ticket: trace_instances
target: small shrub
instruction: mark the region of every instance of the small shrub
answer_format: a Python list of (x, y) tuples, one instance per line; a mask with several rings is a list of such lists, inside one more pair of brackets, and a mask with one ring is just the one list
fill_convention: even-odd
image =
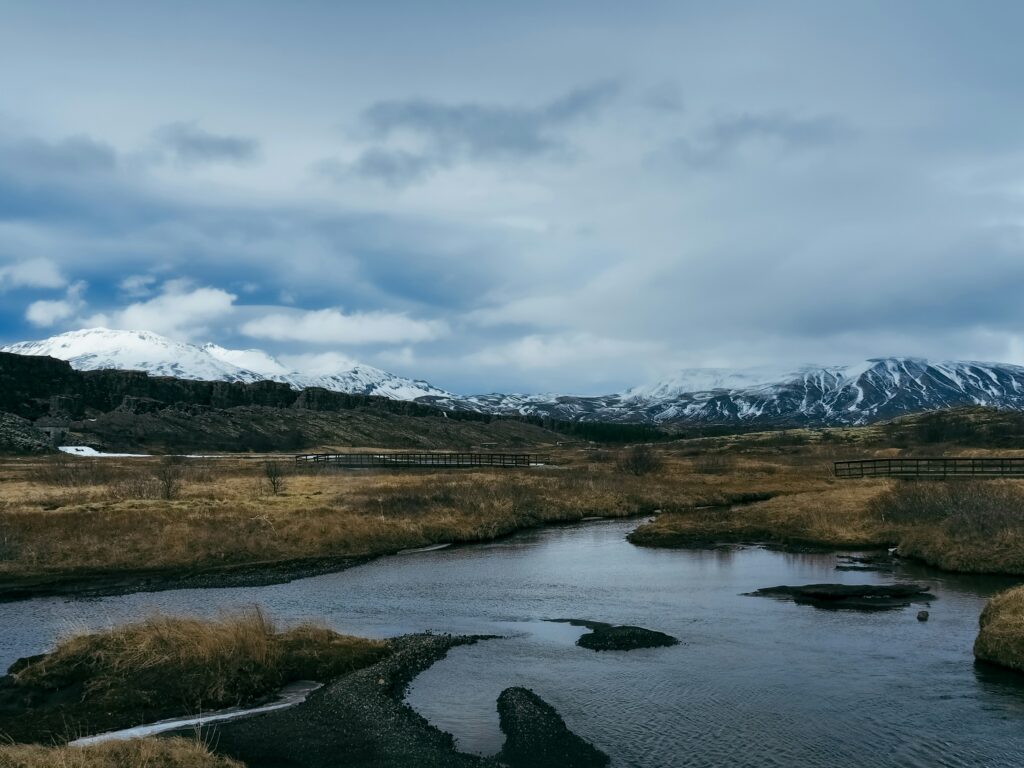
[(156, 482), (159, 498), (166, 500), (173, 500), (179, 497), (185, 472), (184, 463), (180, 456), (164, 456), (153, 470), (153, 478)]
[(39, 464), (30, 479), (41, 484), (65, 488), (80, 488), (105, 484), (111, 480), (113, 474), (110, 466), (101, 460), (76, 457), (60, 451)]
[(283, 462), (277, 461), (268, 461), (263, 463), (263, 476), (267, 486), (271, 494), (276, 495), (281, 493), (285, 490), (287, 469)]
[(158, 498), (160, 494), (160, 488), (156, 478), (148, 475), (144, 475), (132, 472), (126, 476), (118, 478), (109, 484), (109, 496), (114, 499), (123, 500), (129, 499), (136, 500)]
[(694, 461), (694, 471), (699, 474), (725, 474), (732, 471), (734, 463), (731, 457), (718, 453), (701, 453)]
[(662, 464), (661, 458), (655, 452), (651, 446), (646, 444), (639, 444), (621, 453), (617, 465), (620, 471), (637, 476), (641, 476), (660, 471)]

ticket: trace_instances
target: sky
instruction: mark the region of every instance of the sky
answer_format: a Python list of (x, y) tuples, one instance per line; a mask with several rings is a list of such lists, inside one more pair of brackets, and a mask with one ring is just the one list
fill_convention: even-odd
[(263, 349), (321, 373), (357, 360), (462, 393), (512, 391), (599, 394), (657, 380), (682, 368), (837, 364), (890, 355), (1024, 363), (1024, 11), (1020, 2), (602, 2), (189, 2), (0, 2), (0, 343), (33, 339), (90, 326), (151, 330), (184, 341)]

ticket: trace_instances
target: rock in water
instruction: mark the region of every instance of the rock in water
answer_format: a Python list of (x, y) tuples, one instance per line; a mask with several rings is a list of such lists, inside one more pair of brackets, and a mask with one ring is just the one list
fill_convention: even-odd
[(585, 768), (605, 766), (610, 762), (608, 756), (568, 729), (559, 713), (528, 688), (513, 687), (504, 690), (499, 696), (497, 704), (501, 729), (507, 738), (498, 759), (512, 768)]
[(917, 620), (923, 622), (927, 621), (929, 618), (929, 611), (923, 610), (918, 612), (917, 616)]
[(578, 646), (597, 651), (612, 650), (626, 651), (644, 648), (665, 647), (679, 644), (679, 639), (662, 632), (631, 625), (613, 625), (608, 623), (581, 619), (553, 619), (552, 622), (569, 624), (573, 626), (582, 626), (588, 628), (590, 632), (581, 636), (577, 641)]
[(879, 585), (817, 584), (802, 586), (781, 586), (759, 589), (749, 594), (755, 596), (763, 596), (792, 599), (795, 603), (830, 609), (881, 610), (905, 607), (914, 602), (926, 602), (935, 599), (935, 595), (929, 594), (925, 585), (905, 584)]

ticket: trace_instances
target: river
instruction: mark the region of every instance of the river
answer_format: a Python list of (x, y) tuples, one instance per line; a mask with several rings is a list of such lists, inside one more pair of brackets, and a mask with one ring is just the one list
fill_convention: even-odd
[[(836, 555), (787, 554), (756, 547), (725, 551), (655, 550), (631, 546), (624, 538), (638, 521), (595, 521), (523, 532), (501, 541), (386, 557), (348, 571), (259, 588), (181, 590), (81, 600), (54, 598), (0, 604), (0, 665), (47, 649), (61, 631), (120, 623), (156, 610), (206, 615), (258, 604), (283, 622), (316, 617), (345, 632), (381, 637), (420, 631), (499, 634), (505, 638), (459, 648), (414, 680), (406, 701), (435, 725), (454, 734), (461, 750), (490, 754), (502, 745), (494, 700), (509, 685), (529, 686), (558, 709), (570, 727), (613, 757), (616, 766), (1024, 766), (1024, 677), (975, 666), (971, 652), (979, 614), (988, 595), (1015, 582), (1007, 579), (950, 575), (915, 565), (900, 566), (896, 573), (838, 571)], [(918, 607), (870, 613), (825, 610), (741, 594), (761, 587), (825, 582), (890, 583), (895, 579), (926, 583), (935, 595), (927, 623), (915, 620)], [(681, 645), (626, 653), (597, 653), (574, 646), (583, 629), (543, 620), (574, 617), (645, 626), (676, 635)]]

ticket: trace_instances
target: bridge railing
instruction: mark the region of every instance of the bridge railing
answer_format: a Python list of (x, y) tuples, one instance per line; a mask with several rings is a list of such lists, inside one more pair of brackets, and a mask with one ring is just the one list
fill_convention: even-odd
[(416, 467), (451, 468), (494, 467), (527, 467), (550, 463), (550, 456), (546, 454), (526, 453), (460, 453), (456, 452), (396, 453), (346, 452), (348, 453), (335, 453), (305, 454), (295, 456), (296, 464), (326, 465), (350, 468), (367, 468), (376, 467), (393, 468)]
[(890, 458), (838, 461), (834, 462), (834, 473), (837, 478), (851, 479), (874, 477), (932, 478), (967, 477), (1024, 477), (1024, 457), (943, 457), (939, 458)]

